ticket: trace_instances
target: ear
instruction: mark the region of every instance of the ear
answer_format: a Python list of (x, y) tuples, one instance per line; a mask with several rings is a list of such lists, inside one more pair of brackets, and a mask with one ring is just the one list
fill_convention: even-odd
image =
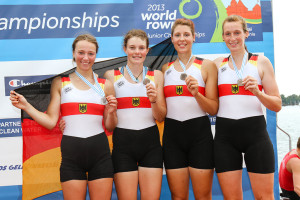
[(72, 54), (73, 58), (72, 60), (75, 62), (75, 53), (74, 50)]
[(196, 36), (194, 32), (193, 38), (193, 42), (195, 42), (195, 38)]
[(249, 31), (247, 31), (246, 34), (246, 38), (245, 38), (246, 40), (249, 36)]
[(127, 55), (126, 49), (125, 45), (124, 47), (123, 45), (123, 50)]

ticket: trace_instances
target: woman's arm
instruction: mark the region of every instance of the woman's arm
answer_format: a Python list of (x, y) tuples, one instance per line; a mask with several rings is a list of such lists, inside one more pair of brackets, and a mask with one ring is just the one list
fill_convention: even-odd
[(150, 83), (146, 85), (147, 93), (147, 95), (151, 104), (153, 116), (156, 120), (160, 122), (164, 121), (166, 114), (166, 105), (163, 88), (164, 84), (163, 75), (161, 71), (157, 70), (154, 71), (155, 86), (154, 86)]
[(113, 83), (109, 80), (107, 79), (105, 83), (105, 93), (108, 104), (105, 105), (104, 116), (104, 124), (107, 130), (109, 131), (113, 131), (116, 126), (118, 122), (117, 115), (117, 100), (115, 97), (115, 93)]
[(271, 63), (267, 57), (259, 55), (258, 60), (258, 68), (261, 79), (264, 92), (260, 91), (258, 87), (257, 80), (250, 76), (248, 76), (242, 80), (246, 91), (247, 90), (248, 90), (254, 94), (260, 101), (265, 107), (273, 111), (278, 112), (282, 109), (281, 108), (282, 103), (275, 77), (274, 71)]
[(24, 96), (19, 94), (14, 91), (11, 91), (10, 98), (11, 101), (14, 106), (18, 108), (23, 110), (30, 116), (39, 124), (44, 127), (48, 129), (52, 129), (56, 126), (59, 116), (60, 112), (61, 96), (61, 79), (60, 77), (56, 77), (52, 82), (50, 94), (51, 98), (46, 112), (44, 113), (36, 109), (29, 103), (27, 101)]
[(218, 104), (218, 87), (217, 79), (218, 75), (217, 74), (218, 72), (215, 63), (209, 60), (204, 60), (202, 66), (201, 72), (202, 74), (203, 80), (205, 83), (205, 96), (200, 93), (198, 89), (199, 87), (198, 82), (194, 77), (190, 76), (187, 77), (186, 82), (187, 87), (190, 92), (195, 98), (198, 104), (201, 108), (203, 110), (211, 115), (213, 115), (217, 114), (219, 102)]

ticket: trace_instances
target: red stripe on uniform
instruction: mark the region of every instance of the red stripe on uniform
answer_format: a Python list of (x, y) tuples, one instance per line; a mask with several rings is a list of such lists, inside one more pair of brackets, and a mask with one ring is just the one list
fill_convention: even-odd
[(61, 104), (61, 114), (62, 116), (77, 115), (84, 114), (95, 115), (99, 115), (103, 116), (103, 114), (105, 106), (103, 105), (91, 103), (79, 103), (75, 102), (77, 103), (67, 103)]
[[(167, 97), (182, 96), (193, 96), (188, 90), (186, 85), (169, 85), (170, 86), (165, 86), (164, 88), (164, 92), (166, 99)], [(200, 93), (205, 96), (205, 88), (200, 86), (199, 85), (199, 90), (198, 88), (199, 93)], [(181, 89), (177, 87), (181, 87), (182, 86), (182, 91), (181, 93)]]
[(117, 109), (137, 108), (151, 108), (151, 104), (148, 98), (149, 97), (123, 97), (121, 98), (117, 98), (118, 104)]
[(196, 63), (200, 65), (203, 63), (203, 59), (196, 58), (194, 61), (194, 63)]
[[(247, 95), (254, 96), (249, 90), (245, 90), (244, 87), (245, 86), (239, 86), (239, 88), (238, 92), (233, 90), (231, 86), (235, 84), (222, 84), (218, 86), (219, 93), (219, 97), (231, 95)], [(260, 85), (258, 85), (260, 91), (262, 91), (262, 86)]]

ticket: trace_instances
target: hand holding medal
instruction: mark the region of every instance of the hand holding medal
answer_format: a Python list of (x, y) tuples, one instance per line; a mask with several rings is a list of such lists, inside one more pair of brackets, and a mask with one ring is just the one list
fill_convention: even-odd
[(188, 91), (194, 96), (198, 93), (199, 89), (199, 85), (197, 79), (193, 78), (195, 77), (189, 76), (188, 76), (185, 81), (187, 86)]
[(154, 85), (152, 84), (147, 84), (146, 87), (146, 93), (150, 102), (151, 103), (155, 103), (157, 98), (157, 91)]
[(248, 76), (243, 80), (245, 90), (249, 90), (250, 92), (256, 96), (258, 95), (260, 91), (258, 85), (257, 81), (254, 77)]

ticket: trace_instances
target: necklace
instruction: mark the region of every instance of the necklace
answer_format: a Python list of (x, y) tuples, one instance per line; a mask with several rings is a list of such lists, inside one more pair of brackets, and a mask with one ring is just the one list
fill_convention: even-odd
[(138, 74), (140, 75), (136, 76), (133, 75), (137, 80), (141, 74), (142, 74), (143, 70)]

